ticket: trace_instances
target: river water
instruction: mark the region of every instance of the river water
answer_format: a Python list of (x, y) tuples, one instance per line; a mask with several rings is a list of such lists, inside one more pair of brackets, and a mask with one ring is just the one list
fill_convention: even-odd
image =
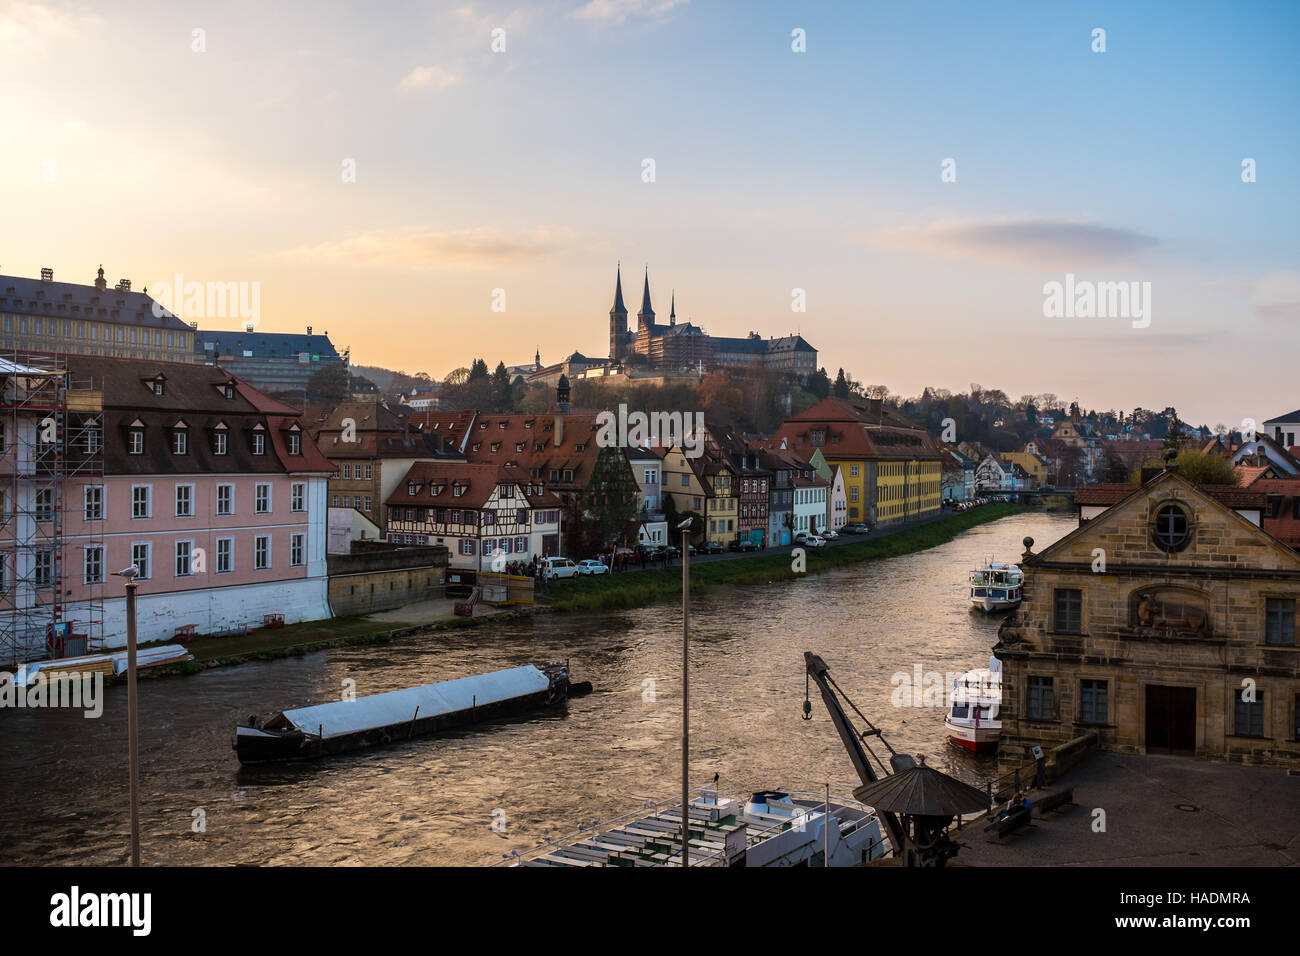
[[(146, 864), (486, 864), (592, 821), (638, 809), (644, 799), (680, 793), (680, 608), (671, 604), (600, 615), (555, 615), (415, 637), (383, 646), (345, 648), (140, 683), (142, 861)], [(832, 675), (898, 751), (925, 755), (928, 762), (977, 785), (994, 775), (994, 760), (969, 756), (944, 739), (942, 707), (891, 707), (896, 673), (961, 671), (986, 666), (999, 619), (968, 610), (966, 574), (986, 559), (1016, 560), (1027, 534), (1042, 548), (1076, 526), (1071, 516), (1028, 513), (978, 527), (935, 549), (777, 584), (719, 589), (695, 599), (692, 606), (691, 747), (692, 785), (709, 784), (716, 772), (724, 789), (789, 788), (847, 793), (859, 782), (814, 687), (812, 721), (800, 719), (805, 688), (803, 652), (812, 649), (828, 662)], [(104, 715), (92, 721), (75, 710), (0, 710), (0, 863), (122, 864), (128, 853), (125, 685), (106, 688)], [(364, 695), (538, 661), (565, 659), (596, 691), (555, 711), (317, 762), (241, 769), (230, 746), (234, 726), (251, 715), (338, 699), (347, 678)]]

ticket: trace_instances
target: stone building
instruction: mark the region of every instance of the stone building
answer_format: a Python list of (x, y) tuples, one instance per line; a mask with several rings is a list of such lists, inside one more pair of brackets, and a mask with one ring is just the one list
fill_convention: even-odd
[(1088, 489), (1080, 489), (1080, 527), (1037, 554), (1026, 538), (1024, 600), (1018, 612), (1002, 626), (994, 653), (1004, 664), (1000, 759), (1008, 766), (1022, 762), (1033, 745), (1051, 746), (1094, 732), (1104, 749), (1140, 753), (1180, 753), (1233, 762), (1300, 766), (1300, 654), (1295, 635), (1295, 611), (1300, 592), (1300, 556), (1257, 526), (1265, 496), (1233, 486), (1197, 486), (1170, 468), (1140, 486), (1100, 486), (1122, 494), (1109, 508), (1086, 500)]

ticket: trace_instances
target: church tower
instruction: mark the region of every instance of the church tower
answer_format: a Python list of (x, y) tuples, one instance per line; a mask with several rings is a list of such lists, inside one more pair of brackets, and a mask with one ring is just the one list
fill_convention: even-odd
[(614, 362), (621, 362), (626, 358), (628, 339), (628, 313), (623, 301), (621, 289), (621, 263), (616, 273), (616, 288), (614, 304), (610, 311), (610, 338), (609, 361)]
[(638, 329), (654, 325), (655, 318), (655, 314), (651, 305), (650, 293), (648, 283), (648, 267), (647, 267), (645, 276), (641, 309), (638, 313)]

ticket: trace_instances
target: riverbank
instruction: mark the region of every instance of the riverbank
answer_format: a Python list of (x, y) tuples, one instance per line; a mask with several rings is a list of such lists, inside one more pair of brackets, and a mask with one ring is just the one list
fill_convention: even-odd
[[(976, 526), (1030, 510), (1027, 506), (1012, 504), (990, 504), (966, 512), (944, 515), (921, 524), (874, 532), (862, 539), (823, 548), (805, 548), (804, 570), (796, 571), (790, 549), (724, 561), (691, 563), (691, 594), (706, 593), (712, 585), (768, 584), (851, 565), (902, 555), (935, 547)], [(581, 578), (549, 583), (539, 597), (541, 603), (559, 612), (583, 612), (640, 607), (681, 595), (681, 565), (672, 567)]]
[[(635, 608), (679, 597), (682, 573), (679, 566), (554, 582), (545, 587), (536, 606), (497, 611), (480, 606), (473, 617), (438, 616), (425, 620), (403, 620), (394, 628), (396, 612), (328, 619), (292, 624), (279, 629), (258, 629), (245, 635), (195, 638), (186, 645), (195, 660), (139, 670), (140, 677), (161, 677), (200, 672), (210, 668), (303, 655), (336, 647), (383, 644), (417, 634), (479, 626), (544, 612), (570, 613)], [(795, 572), (790, 550), (692, 564), (691, 594), (701, 594), (716, 586), (772, 583), (836, 568), (921, 551), (944, 543), (970, 528), (1029, 510), (1025, 505), (992, 504), (959, 514), (950, 514), (896, 530), (876, 531), (863, 539), (819, 549), (805, 548), (805, 572)]]

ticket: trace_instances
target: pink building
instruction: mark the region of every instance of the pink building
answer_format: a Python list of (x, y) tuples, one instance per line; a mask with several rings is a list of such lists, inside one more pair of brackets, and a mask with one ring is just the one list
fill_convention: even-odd
[(76, 631), (78, 615), (91, 618), (102, 604), (104, 645), (112, 648), (125, 643), (124, 580), (113, 573), (133, 565), (138, 568), (137, 611), (139, 641), (170, 639), (183, 627), (210, 634), (262, 622), (265, 613), (283, 614), (286, 622), (329, 618), (326, 563), (327, 481), (334, 469), (304, 432), (297, 410), (274, 400), (217, 367), (69, 355), (69, 375), (102, 394), (102, 475), (70, 477), (62, 493), (62, 568), (64, 616)]

